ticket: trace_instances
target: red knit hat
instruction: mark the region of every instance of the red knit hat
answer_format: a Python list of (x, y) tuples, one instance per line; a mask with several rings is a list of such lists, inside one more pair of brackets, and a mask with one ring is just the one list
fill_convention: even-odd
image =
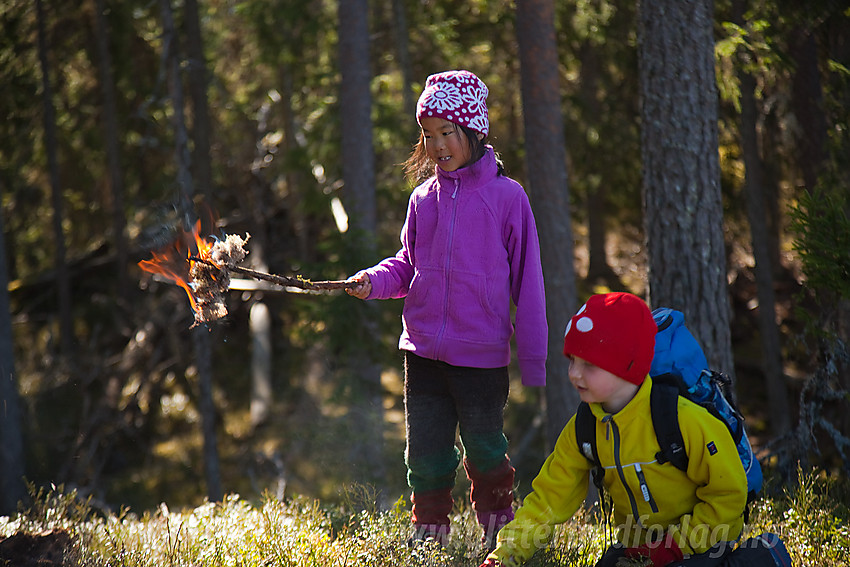
[(564, 341), (564, 354), (581, 358), (630, 382), (641, 385), (649, 371), (653, 357), (657, 328), (649, 308), (643, 300), (630, 293), (609, 293), (591, 296), (567, 324)]
[(427, 78), (425, 87), (418, 100), (416, 112), (417, 122), (421, 125), (421, 119), (427, 117), (438, 117), (482, 133), (486, 137), (489, 131), (488, 109), (485, 102), (489, 92), (484, 82), (471, 72), (463, 70), (454, 70), (432, 75)]

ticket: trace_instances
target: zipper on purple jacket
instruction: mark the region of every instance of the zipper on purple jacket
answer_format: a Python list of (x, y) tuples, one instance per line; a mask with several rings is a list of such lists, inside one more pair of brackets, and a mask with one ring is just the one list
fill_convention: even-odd
[(437, 337), (436, 349), (437, 359), (442, 359), (442, 344), (448, 320), (448, 303), (449, 295), (448, 290), (451, 285), (451, 256), (457, 208), (457, 202), (455, 198), (459, 185), (459, 179), (454, 179), (455, 188), (452, 197), (452, 212), (449, 230), (449, 236), (447, 240), (446, 260), (445, 267), (447, 280), (446, 285), (447, 292), (444, 296), (443, 315), (442, 325)]

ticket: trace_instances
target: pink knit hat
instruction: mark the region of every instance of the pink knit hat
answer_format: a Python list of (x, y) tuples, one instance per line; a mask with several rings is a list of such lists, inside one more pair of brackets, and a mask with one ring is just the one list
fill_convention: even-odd
[(486, 137), (489, 132), (489, 122), (486, 101), (489, 91), (485, 84), (473, 73), (463, 70), (454, 70), (428, 76), (424, 90), (418, 99), (416, 112), (417, 122), (421, 125), (421, 119), (427, 117), (438, 117), (481, 133)]
[(564, 342), (564, 355), (577, 356), (632, 383), (641, 385), (650, 369), (653, 358), (657, 328), (651, 313), (645, 302), (636, 296), (628, 293), (609, 293), (591, 296), (567, 324)]

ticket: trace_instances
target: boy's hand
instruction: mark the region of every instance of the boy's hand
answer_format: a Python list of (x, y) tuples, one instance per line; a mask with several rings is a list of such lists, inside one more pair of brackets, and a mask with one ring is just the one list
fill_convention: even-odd
[(353, 288), (347, 288), (346, 291), (349, 295), (362, 299), (366, 299), (371, 292), (372, 288), (369, 275), (362, 271), (347, 279), (348, 282), (356, 282), (361, 284)]
[(676, 561), (681, 561), (684, 555), (670, 533), (661, 540), (648, 544), (643, 544), (634, 548), (627, 548), (625, 551), (625, 556), (631, 559), (646, 558), (650, 559), (652, 567), (664, 567)]

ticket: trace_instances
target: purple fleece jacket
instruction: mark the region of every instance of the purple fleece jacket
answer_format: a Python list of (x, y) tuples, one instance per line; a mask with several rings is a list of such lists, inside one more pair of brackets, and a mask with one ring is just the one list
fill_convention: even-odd
[(405, 298), (402, 316), (403, 328), (398, 347), (421, 356), (459, 366), (494, 368), (508, 365), (511, 359), (510, 341), (515, 329), (511, 319), (511, 299), (515, 305), (516, 340), (522, 383), (528, 386), (544, 386), (548, 336), (543, 278), (536, 226), (527, 195), (517, 181), (498, 175), (494, 151), (489, 145), (486, 154), (473, 164), (450, 173), (436, 167), (436, 174), (414, 190), (409, 200), (406, 219), (400, 235), (401, 250), (366, 271), (373, 287), (369, 299)]

